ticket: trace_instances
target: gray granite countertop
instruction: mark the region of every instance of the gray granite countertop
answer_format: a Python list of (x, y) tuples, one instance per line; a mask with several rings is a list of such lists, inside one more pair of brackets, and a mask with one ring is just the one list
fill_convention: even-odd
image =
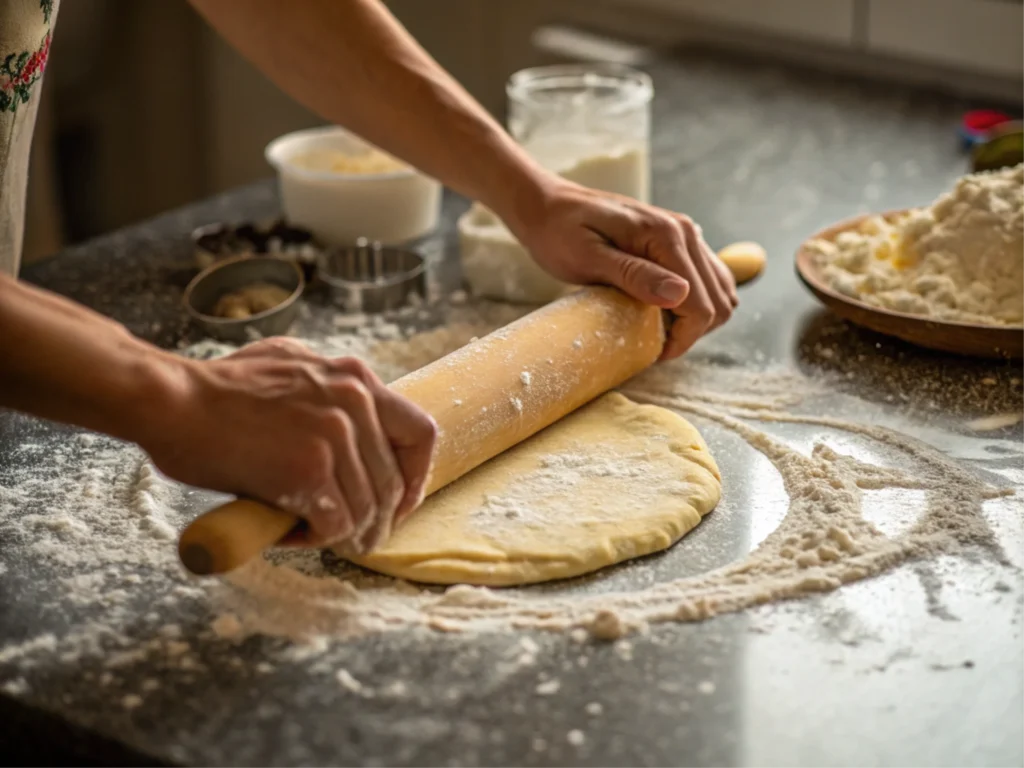
[[(1018, 498), (990, 515), (1003, 556), (975, 555), (912, 563), (832, 593), (689, 624), (660, 625), (633, 639), (630, 659), (609, 645), (576, 646), (561, 634), (536, 633), (537, 665), (495, 675), (511, 641), (501, 634), (464, 637), (437, 633), (393, 633), (345, 642), (345, 665), (358, 680), (403, 678), (412, 692), (401, 699), (361, 697), (300, 659), (261, 675), (252, 671), (279, 646), (256, 638), (235, 647), (204, 632), (209, 619), (199, 609), (172, 617), (202, 665), (191, 672), (144, 654), (127, 658), (116, 674), (124, 692), (95, 684), (106, 659), (61, 655), (59, 642), (91, 619), (88, 610), (60, 600), (61, 583), (19, 536), (0, 529), (0, 709), (5, 721), (0, 748), (7, 762), (52, 759), (96, 763), (439, 765), (1020, 765), (1023, 760), (1022, 517)], [(1007, 485), (1021, 486), (1021, 425), (978, 436), (963, 427), (964, 420), (1023, 407), (1019, 366), (932, 354), (848, 326), (827, 313), (798, 283), (791, 258), (802, 238), (828, 224), (856, 213), (926, 204), (968, 169), (956, 139), (957, 120), (970, 104), (926, 93), (691, 52), (651, 65), (656, 92), (653, 162), (655, 202), (693, 215), (715, 246), (746, 238), (760, 241), (770, 253), (767, 274), (743, 292), (741, 308), (728, 326), (702, 341), (693, 356), (739, 372), (771, 367), (825, 378), (835, 389), (837, 416), (859, 411), (886, 414), (951, 457)], [(276, 215), (275, 188), (268, 181), (82, 245), (26, 271), (26, 279), (66, 294), (126, 323), (133, 332), (167, 346), (198, 338), (178, 309), (182, 289), (193, 272), (188, 232), (202, 223)], [(711, 569), (742, 556), (779, 517), (778, 486), (727, 434), (706, 433), (725, 476), (728, 514), (714, 513), (673, 551), (614, 571), (610, 584), (633, 585)], [(25, 461), (47, 462), (47, 446), (67, 442), (70, 430), (12, 414), (0, 414), (0, 499)], [(157, 631), (147, 620), (162, 588), (154, 573), (139, 572), (137, 604), (120, 617), (130, 645), (145, 646)], [(451, 227), (466, 202), (448, 197), (443, 231), (429, 243), (444, 282), (456, 278)], [(160, 686), (128, 708), (124, 693), (154, 679)], [(562, 681), (555, 695), (536, 696), (538, 674)], [(47, 498), (25, 503), (24, 515), (47, 512)], [(810, 427), (782, 433), (800, 442), (816, 436)], [(603, 704), (600, 718), (584, 710), (594, 700)], [(581, 744), (566, 736), (574, 729), (585, 735)]]

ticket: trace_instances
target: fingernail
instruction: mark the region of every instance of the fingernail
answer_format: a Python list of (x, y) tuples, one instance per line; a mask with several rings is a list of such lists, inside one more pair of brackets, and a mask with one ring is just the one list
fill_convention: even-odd
[(658, 284), (655, 290), (655, 294), (663, 300), (678, 303), (682, 301), (686, 290), (685, 283), (681, 281), (670, 280), (666, 280)]

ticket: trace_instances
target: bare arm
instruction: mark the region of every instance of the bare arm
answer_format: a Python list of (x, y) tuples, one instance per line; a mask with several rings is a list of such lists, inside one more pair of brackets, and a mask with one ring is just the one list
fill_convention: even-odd
[(190, 0), (200, 13), (236, 48), (293, 97), (328, 120), (344, 126), (496, 212), (545, 270), (573, 284), (601, 283), (618, 286), (641, 301), (673, 310), (680, 319), (673, 325), (664, 356), (682, 355), (703, 335), (727, 321), (738, 301), (732, 276), (707, 245), (699, 228), (687, 217), (644, 204), (582, 188), (541, 169), (473, 98), (418, 45), (379, 0)]
[(356, 547), (371, 547), (388, 535), (392, 519), (405, 515), (420, 502), (435, 438), (435, 428), (427, 413), (394, 395), (359, 360), (321, 358), (292, 340), (270, 339), (216, 361), (200, 362), (173, 355), (135, 337), (117, 323), (71, 301), (0, 275), (0, 405), (56, 421), (77, 425), (141, 445), (165, 474), (192, 485), (246, 496), (285, 508), (311, 522), (310, 543), (352, 539)]
[(244, 0), (190, 0), (200, 13), (235, 47), (292, 97), (332, 122), (344, 126), (440, 180), (453, 189), (492, 208), (513, 227), (533, 212), (527, 209), (536, 200), (545, 176), (494, 119), (427, 53), (378, 0)]
[(129, 334), (122, 326), (79, 305), (0, 275), (0, 359), (4, 363), (0, 380), (0, 406), (25, 411), (44, 418), (82, 426), (128, 440), (139, 441), (140, 426), (164, 413), (183, 385), (183, 362)]

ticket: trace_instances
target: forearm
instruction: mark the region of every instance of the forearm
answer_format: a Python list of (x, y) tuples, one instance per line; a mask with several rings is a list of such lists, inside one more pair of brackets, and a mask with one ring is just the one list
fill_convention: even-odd
[(132, 336), (122, 326), (92, 311), (50, 293), (26, 285), (0, 275), (0, 406), (23, 411), (44, 418), (80, 426), (137, 442), (149, 431), (159, 426), (153, 422), (168, 411), (169, 399), (180, 385), (183, 367), (173, 356)]
[(290, 95), (331, 122), (342, 125), (438, 179), (455, 190), (490, 207), (512, 226), (531, 215), (545, 174), (477, 102), (425, 52), (378, 0), (297, 0), (287, 3), (276, 0), (191, 0), (193, 4), (224, 37)]

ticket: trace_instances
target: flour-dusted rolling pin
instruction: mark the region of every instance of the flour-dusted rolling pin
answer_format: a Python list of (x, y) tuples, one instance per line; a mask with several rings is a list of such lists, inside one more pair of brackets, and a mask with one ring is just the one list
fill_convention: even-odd
[[(391, 389), (420, 406), (435, 419), (439, 429), (426, 491), (431, 494), (652, 365), (661, 354), (666, 334), (661, 312), (608, 287), (590, 287), (564, 297), (390, 384)], [(186, 568), (199, 575), (222, 573), (239, 567), (282, 539), (300, 521), (295, 515), (242, 498), (210, 510), (188, 525), (179, 539), (179, 555)], [(753, 279), (761, 270), (740, 269), (726, 261), (738, 278)]]

